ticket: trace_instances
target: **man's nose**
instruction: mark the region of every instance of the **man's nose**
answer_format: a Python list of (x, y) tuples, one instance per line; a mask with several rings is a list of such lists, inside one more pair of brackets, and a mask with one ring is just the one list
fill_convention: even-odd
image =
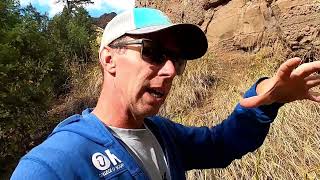
[(176, 73), (176, 69), (172, 60), (168, 59), (167, 58), (164, 64), (163, 64), (159, 70), (159, 72), (158, 72), (160, 76), (162, 76), (175, 77), (177, 72)]

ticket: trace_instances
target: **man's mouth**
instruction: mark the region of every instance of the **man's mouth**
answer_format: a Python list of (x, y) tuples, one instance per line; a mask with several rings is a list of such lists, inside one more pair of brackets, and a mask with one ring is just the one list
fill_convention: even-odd
[(147, 88), (147, 92), (153, 96), (154, 97), (158, 98), (162, 98), (165, 94), (164, 92), (158, 89), (152, 88)]

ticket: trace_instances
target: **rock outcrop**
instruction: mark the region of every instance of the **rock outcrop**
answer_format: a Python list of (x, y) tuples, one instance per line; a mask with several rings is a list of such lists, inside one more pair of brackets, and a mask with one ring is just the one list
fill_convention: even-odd
[(93, 18), (93, 20), (94, 24), (103, 29), (104, 29), (107, 24), (116, 16), (116, 13), (112, 12), (110, 13), (106, 13), (102, 15), (98, 18)]
[(276, 41), (283, 44), (291, 50), (301, 55), (305, 55), (320, 52), (320, 3), (315, 0), (169, 0), (165, 1), (153, 0), (141, 0), (136, 2), (137, 6), (155, 7), (163, 10), (168, 13), (175, 22), (187, 22), (197, 24), (205, 31), (211, 46), (217, 46), (229, 50), (235, 50), (254, 51), (259, 49), (264, 46), (272, 46)]

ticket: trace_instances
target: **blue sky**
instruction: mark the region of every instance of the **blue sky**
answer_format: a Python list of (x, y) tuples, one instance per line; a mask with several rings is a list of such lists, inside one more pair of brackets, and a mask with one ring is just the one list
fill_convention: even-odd
[[(87, 5), (85, 6), (88, 11), (89, 11), (90, 15), (94, 17), (98, 17), (103, 14), (106, 13), (114, 12), (118, 13), (124, 10), (132, 8), (136, 5), (134, 0), (91, 0), (95, 3), (93, 4)], [(60, 0), (20, 0), (20, 2), (21, 6), (25, 6), (31, 3), (39, 12), (43, 13), (47, 12), (49, 16), (50, 17), (51, 17), (60, 12), (63, 8), (63, 2), (57, 3)]]

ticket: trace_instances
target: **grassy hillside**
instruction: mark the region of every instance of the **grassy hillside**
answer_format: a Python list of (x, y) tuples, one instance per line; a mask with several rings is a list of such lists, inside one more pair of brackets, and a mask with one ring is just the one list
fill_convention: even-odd
[[(200, 61), (195, 61), (188, 64), (188, 70), (184, 76), (176, 80), (173, 90), (164, 107), (162, 113), (184, 124), (199, 126), (212, 126), (218, 123), (229, 115), (245, 91), (259, 78), (265, 76), (272, 76), (281, 63), (287, 59), (284, 56), (286, 53), (282, 47), (276, 45), (272, 48), (264, 48), (255, 54), (248, 54), (233, 52), (210, 53)], [(281, 108), (279, 115), (271, 127), (270, 132), (263, 146), (253, 153), (250, 153), (240, 160), (236, 160), (227, 169), (203, 170), (196, 170), (188, 173), (188, 179), (320, 179), (320, 105), (309, 101), (300, 101), (288, 104)]]

